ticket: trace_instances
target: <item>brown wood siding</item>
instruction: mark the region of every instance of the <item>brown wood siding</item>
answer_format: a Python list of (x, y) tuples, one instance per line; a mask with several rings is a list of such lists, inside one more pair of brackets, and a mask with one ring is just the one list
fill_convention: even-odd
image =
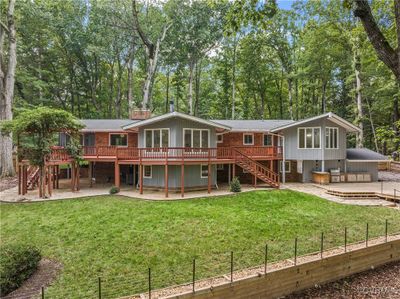
[[(110, 133), (108, 132), (96, 132), (95, 135), (95, 146), (109, 146), (109, 137)], [(137, 147), (138, 143), (138, 134), (136, 133), (128, 133), (128, 146), (131, 147)]]
[[(244, 146), (243, 141), (243, 135), (246, 134), (250, 134), (251, 132), (247, 133), (243, 133), (234, 132), (230, 133), (223, 134), (223, 142), (221, 143), (216, 144), (221, 147), (240, 146)], [(264, 133), (251, 133), (254, 134), (254, 146), (263, 146), (263, 137)], [(247, 145), (250, 146), (252, 145)]]

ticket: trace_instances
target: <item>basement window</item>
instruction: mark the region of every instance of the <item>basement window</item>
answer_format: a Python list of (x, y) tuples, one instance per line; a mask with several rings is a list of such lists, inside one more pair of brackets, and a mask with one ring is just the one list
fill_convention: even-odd
[(144, 165), (143, 168), (143, 177), (146, 178), (152, 178), (152, 166), (150, 165)]
[(202, 164), (201, 166), (200, 164), (200, 169), (201, 173), (200, 174), (201, 178), (208, 178), (208, 165), (206, 164)]

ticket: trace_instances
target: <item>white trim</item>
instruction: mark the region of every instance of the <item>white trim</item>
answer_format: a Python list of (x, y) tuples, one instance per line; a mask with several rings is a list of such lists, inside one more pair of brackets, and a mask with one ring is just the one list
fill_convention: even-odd
[(155, 130), (159, 130), (160, 132), (160, 147), (164, 147), (162, 145), (162, 130), (167, 130), (168, 132), (168, 143), (167, 147), (170, 147), (171, 136), (170, 132), (170, 128), (154, 128), (150, 129), (144, 129), (143, 143), (143, 147), (146, 148), (146, 131), (152, 131), (152, 143), (151, 148), (154, 148), (154, 132)]
[[(263, 136), (263, 146), (274, 146), (274, 135), (266, 133), (264, 133)], [(269, 136), (271, 137), (271, 141), (272, 141), (271, 145), (265, 145), (265, 136)]]
[(210, 148), (211, 146), (210, 142), (211, 142), (210, 136), (211, 134), (210, 129), (192, 128), (183, 128), (182, 131), (182, 147), (186, 147), (185, 144), (185, 130), (191, 130), (191, 144), (190, 148), (193, 148), (193, 131), (196, 130), (200, 131), (200, 148), (203, 148), (202, 139), (202, 131), (208, 131), (208, 147), (206, 148)]
[[(325, 149), (339, 149), (339, 128), (337, 127), (331, 127), (327, 126), (326, 128), (325, 126)], [(326, 136), (327, 130), (329, 130), (329, 136), (328, 140), (330, 145), (330, 142), (331, 130), (336, 130), (336, 139), (337, 147), (328, 147), (326, 140), (327, 134)]]
[[(129, 134), (127, 133), (109, 133), (109, 146), (125, 147), (128, 147), (129, 143)], [(126, 139), (127, 141), (126, 145), (112, 145), (111, 142), (111, 135), (126, 135)]]
[[(254, 145), (254, 133), (243, 133), (243, 145)], [(245, 143), (245, 136), (247, 135), (251, 135), (252, 137), (252, 143)]]
[(188, 120), (192, 121), (206, 125), (217, 128), (222, 128), (222, 129), (230, 131), (231, 127), (219, 124), (218, 123), (206, 120), (193, 116), (185, 114), (179, 112), (175, 112), (164, 114), (160, 116), (153, 117), (148, 119), (136, 122), (135, 123), (122, 126), (122, 129), (126, 130), (128, 129), (140, 127), (147, 125), (164, 120), (175, 117), (177, 117)]
[[(301, 127), (297, 128), (297, 149), (300, 150), (323, 149), (322, 148), (322, 128), (320, 127), (317, 126), (313, 127)], [(312, 146), (311, 148), (305, 147), (307, 146), (306, 137), (306, 129), (312, 129)], [(319, 129), (320, 133), (319, 143), (319, 147), (314, 147), (314, 129)], [(300, 135), (299, 133), (300, 129), (304, 129), (305, 130), (304, 137), (304, 148), (300, 148)]]
[(352, 160), (346, 159), (346, 161), (350, 163), (354, 162), (358, 163), (367, 162), (377, 162), (375, 163), (384, 162), (392, 161), (388, 159), (386, 160)]
[(326, 118), (346, 129), (349, 132), (360, 132), (360, 128), (359, 128), (346, 120), (331, 112), (329, 112), (324, 114), (313, 117), (299, 121), (295, 122), (282, 126), (272, 129), (271, 132), (275, 132), (299, 125), (305, 124), (312, 121), (321, 119)]
[[(223, 143), (223, 141), (224, 137), (222, 133), (217, 133), (216, 135), (217, 143)], [(220, 140), (218, 140), (219, 137), (223, 138)]]
[[(200, 178), (208, 178), (209, 175), (208, 170), (208, 164), (200, 164)], [(207, 176), (203, 176), (203, 174), (202, 167), (205, 166), (207, 167)]]
[[(279, 169), (280, 173), (284, 172), (282, 171), (283, 169), (281, 168), (284, 168), (285, 172), (286, 173), (290, 173), (291, 171), (291, 161), (289, 160), (284, 160), (286, 161), (281, 160), (279, 165)], [(283, 167), (283, 161), (284, 163), (288, 163), (288, 167), (286, 170), (286, 164)]]

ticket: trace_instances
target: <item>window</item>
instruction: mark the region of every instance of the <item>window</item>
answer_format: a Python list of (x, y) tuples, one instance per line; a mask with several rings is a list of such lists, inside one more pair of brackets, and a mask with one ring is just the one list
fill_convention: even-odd
[(205, 165), (200, 165), (200, 169), (201, 173), (200, 174), (201, 178), (208, 178), (208, 165), (204, 164)]
[(223, 135), (221, 134), (217, 134), (217, 143), (223, 143)]
[(264, 146), (273, 146), (273, 136), (274, 135), (264, 134), (264, 138), (263, 142)]
[(84, 133), (83, 136), (82, 140), (83, 144), (83, 146), (94, 146), (95, 144), (95, 134), (93, 133)]
[(128, 144), (128, 135), (126, 134), (110, 134), (110, 145), (113, 146), (127, 146)]
[(152, 148), (169, 147), (169, 129), (145, 129), (145, 147), (148, 148)]
[(252, 134), (243, 134), (243, 145), (254, 145), (254, 135)]
[(328, 149), (338, 149), (339, 147), (339, 143), (338, 138), (339, 140), (338, 128), (332, 127), (326, 127), (325, 132), (326, 130), (326, 138), (325, 147)]
[(143, 177), (146, 178), (152, 178), (152, 166), (150, 165), (144, 165), (143, 168)]
[(187, 148), (208, 148), (209, 146), (209, 130), (207, 129), (184, 129), (184, 147)]
[[(285, 161), (285, 173), (290, 173), (291, 171), (291, 165), (290, 161)], [(283, 161), (280, 161), (280, 171), (282, 174), (283, 168), (282, 170), (283, 165)]]
[(320, 127), (311, 127), (307, 128), (299, 128), (298, 131), (298, 148), (301, 149), (317, 149), (321, 147), (321, 143), (320, 145), (321, 139), (321, 131)]
[(224, 164), (217, 164), (217, 170), (224, 170)]

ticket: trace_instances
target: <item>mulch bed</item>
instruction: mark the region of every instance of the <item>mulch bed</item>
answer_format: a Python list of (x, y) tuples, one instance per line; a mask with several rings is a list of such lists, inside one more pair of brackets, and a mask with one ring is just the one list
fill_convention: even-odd
[(394, 262), (381, 267), (347, 277), (338, 281), (315, 287), (304, 291), (300, 293), (294, 294), (284, 297), (286, 299), (300, 299), (311, 298), (315, 299), (320, 298), (328, 299), (339, 298), (365, 299), (374, 298), (382, 298), (389, 299), (400, 298), (400, 262)]
[(28, 279), (23, 283), (21, 287), (2, 298), (7, 299), (21, 299), (38, 298), (38, 296), (41, 292), (41, 288), (49, 286), (57, 277), (60, 272), (62, 268), (61, 264), (53, 260), (47, 259), (42, 259), (39, 263), (37, 271)]
[(11, 177), (1, 178), (0, 181), (0, 192), (14, 187), (18, 185), (18, 179), (15, 175), (15, 177)]

